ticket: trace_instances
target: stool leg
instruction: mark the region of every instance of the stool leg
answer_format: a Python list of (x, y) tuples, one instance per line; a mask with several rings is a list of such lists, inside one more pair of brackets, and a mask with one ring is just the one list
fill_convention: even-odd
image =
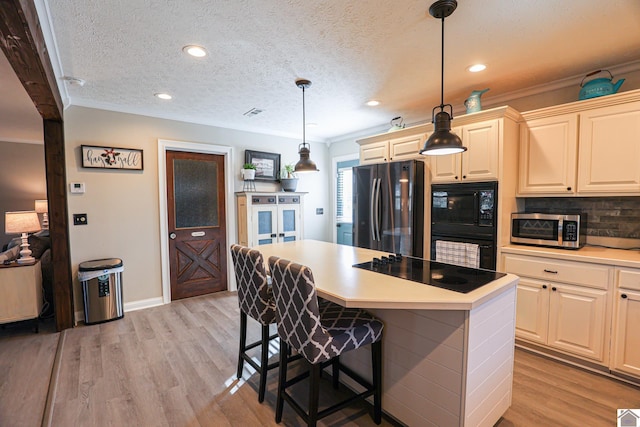
[(337, 356), (332, 360), (332, 364), (333, 388), (337, 390), (339, 387), (339, 366), (340, 368), (339, 356)]
[(260, 374), (259, 393), (258, 400), (261, 404), (264, 400), (266, 384), (267, 375), (268, 357), (269, 335), (269, 325), (262, 325), (261, 351)]
[(308, 420), (308, 427), (315, 427), (318, 419), (319, 394), (319, 390), (321, 373), (321, 364), (319, 363), (311, 366), (310, 371), (309, 409)]
[(372, 356), (373, 379), (374, 395), (374, 421), (377, 425), (381, 423), (381, 416), (382, 412), (381, 407), (382, 383), (382, 344), (381, 340), (372, 344), (371, 352)]
[(283, 408), (284, 400), (283, 395), (285, 391), (285, 386), (287, 375), (287, 364), (288, 360), (287, 355), (289, 352), (289, 347), (287, 343), (282, 339), (280, 339), (279, 366), (279, 373), (278, 386), (276, 406), (276, 412), (275, 419), (276, 423), (280, 423), (282, 419)]
[(238, 379), (242, 377), (243, 370), (244, 358), (246, 343), (247, 321), (247, 315), (241, 311), (240, 314), (240, 327), (239, 350), (238, 360), (237, 377)]

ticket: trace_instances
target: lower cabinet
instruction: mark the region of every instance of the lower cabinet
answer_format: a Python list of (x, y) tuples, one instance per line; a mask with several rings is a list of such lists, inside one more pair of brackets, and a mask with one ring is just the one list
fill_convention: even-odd
[(236, 203), (238, 222), (238, 244), (253, 247), (258, 245), (299, 240), (303, 238), (303, 226), (302, 213), (303, 193), (236, 193)]
[(610, 283), (613, 269), (608, 266), (538, 257), (504, 254), (505, 271), (520, 276), (517, 294), (516, 323), (516, 338), (528, 341), (607, 365), (609, 358), (609, 341), (611, 321)]
[(640, 331), (640, 269), (622, 268), (616, 268), (616, 282), (614, 327), (611, 370), (640, 377), (640, 347), (639, 343)]

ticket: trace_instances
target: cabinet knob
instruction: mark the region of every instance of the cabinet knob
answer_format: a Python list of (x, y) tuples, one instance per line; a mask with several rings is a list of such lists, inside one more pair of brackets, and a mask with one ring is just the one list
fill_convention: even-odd
[(556, 287), (552, 287), (552, 291), (555, 291), (553, 292), (557, 291), (557, 288)]
[(542, 285), (543, 290), (544, 289), (547, 289), (547, 285)]
[(458, 178), (458, 176), (455, 176), (456, 181)]
[(567, 191), (571, 191), (572, 188), (571, 187), (567, 187)]
[(626, 299), (627, 297), (627, 295), (626, 294), (622, 294), (621, 297), (621, 298)]
[(462, 179), (466, 179), (466, 175), (464, 175), (463, 174)]

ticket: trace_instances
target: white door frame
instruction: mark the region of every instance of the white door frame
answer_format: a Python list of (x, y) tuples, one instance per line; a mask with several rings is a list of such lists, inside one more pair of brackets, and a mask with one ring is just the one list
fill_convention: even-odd
[(354, 160), (359, 159), (359, 153), (354, 153), (333, 157), (332, 159), (332, 163), (331, 186), (330, 190), (331, 204), (331, 215), (332, 237), (332, 242), (337, 244), (337, 227), (336, 214), (337, 206), (336, 199), (337, 195), (336, 192), (338, 172), (337, 169), (337, 163), (345, 161)]
[[(232, 168), (233, 147), (199, 143), (158, 139), (158, 161), (159, 195), (160, 234), (161, 252), (162, 288), (163, 304), (171, 303), (170, 265), (169, 258), (168, 223), (167, 208), (168, 210), (166, 176), (166, 151), (177, 151), (224, 155), (226, 190), (225, 199), (226, 209), (226, 233), (227, 245), (236, 240), (236, 217), (234, 213), (234, 176)], [(236, 286), (231, 257), (227, 255), (227, 281), (229, 290), (236, 290)]]

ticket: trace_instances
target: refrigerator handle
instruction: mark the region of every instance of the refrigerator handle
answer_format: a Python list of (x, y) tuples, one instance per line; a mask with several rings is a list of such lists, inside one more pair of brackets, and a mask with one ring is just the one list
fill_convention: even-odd
[(377, 240), (381, 242), (380, 227), (380, 197), (381, 183), (382, 179), (378, 177), (377, 181), (376, 198), (376, 204), (375, 208), (376, 212), (376, 223), (375, 221)]
[(376, 183), (376, 179), (374, 178), (372, 187), (371, 187), (370, 210), (370, 225), (371, 235), (374, 241), (376, 240), (375, 228), (374, 224), (375, 222), (374, 209), (375, 203)]

